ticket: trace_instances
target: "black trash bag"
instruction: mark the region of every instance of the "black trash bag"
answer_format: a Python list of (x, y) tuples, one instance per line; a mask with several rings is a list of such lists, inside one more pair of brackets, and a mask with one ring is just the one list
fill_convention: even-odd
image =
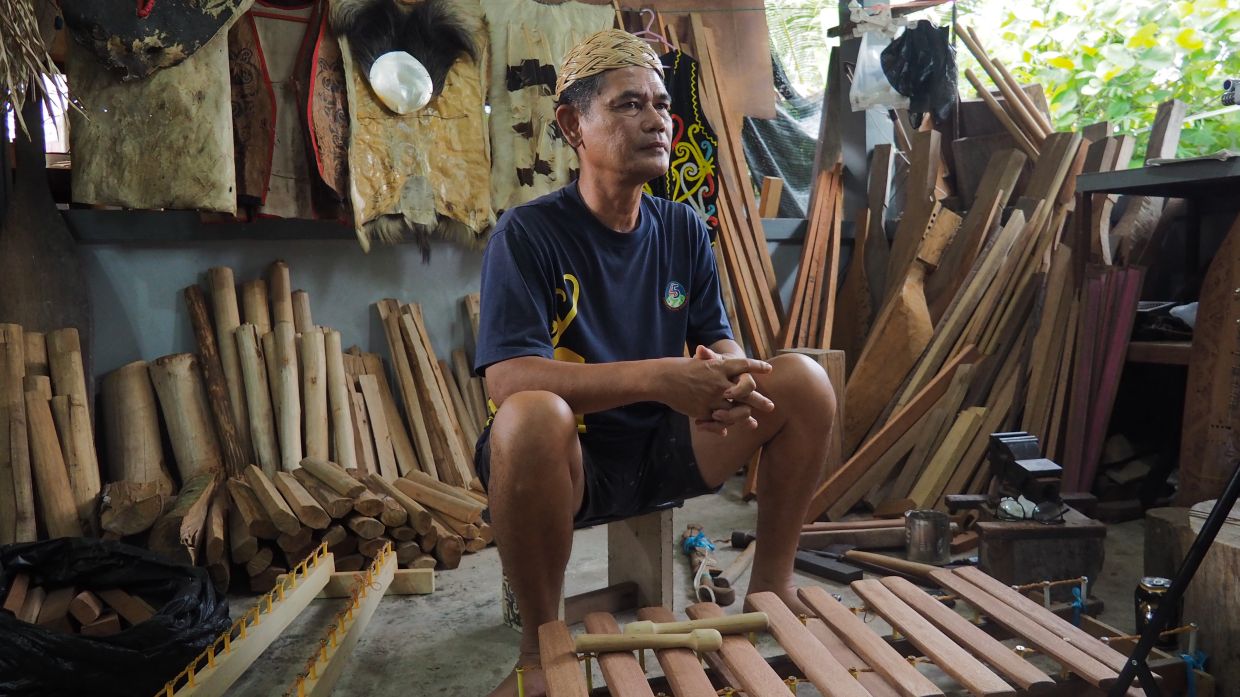
[(924, 113), (930, 113), (939, 124), (948, 118), (952, 106), (958, 97), (955, 51), (948, 40), (947, 27), (937, 27), (923, 20), (908, 25), (903, 33), (881, 52), (881, 64), (886, 77), (898, 93), (909, 98), (910, 121), (914, 127), (919, 127)]
[(142, 597), (158, 610), (151, 619), (108, 637), (88, 637), (66, 634), (18, 621), (11, 613), (0, 611), (0, 696), (65, 697), (87, 695), (95, 697), (147, 697), (156, 693), (231, 625), (226, 600), (217, 594), (204, 569), (170, 563), (159, 555), (123, 543), (81, 538), (65, 538), (48, 541), (0, 547), (0, 597), (5, 597), (16, 574), (28, 574), (32, 585), (52, 589), (70, 585), (80, 590), (103, 590), (119, 587)]

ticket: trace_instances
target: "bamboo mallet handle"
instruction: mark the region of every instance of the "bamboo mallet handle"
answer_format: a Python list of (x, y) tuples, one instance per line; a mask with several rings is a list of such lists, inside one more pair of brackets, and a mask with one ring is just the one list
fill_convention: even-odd
[(647, 634), (679, 634), (701, 629), (711, 629), (723, 634), (739, 634), (768, 630), (768, 618), (765, 612), (751, 612), (715, 618), (669, 622), (637, 621), (626, 624), (624, 628), (624, 634), (649, 635)]
[(696, 629), (688, 633), (664, 634), (587, 634), (575, 636), (575, 651), (579, 653), (597, 653), (631, 651), (651, 649), (687, 648), (699, 652), (719, 651), (722, 646), (722, 636), (717, 629)]

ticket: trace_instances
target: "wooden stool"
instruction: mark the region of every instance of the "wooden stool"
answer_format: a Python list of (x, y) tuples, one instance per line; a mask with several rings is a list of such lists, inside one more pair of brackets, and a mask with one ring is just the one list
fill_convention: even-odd
[[(674, 552), (673, 511), (669, 508), (607, 524), (608, 586), (566, 598), (561, 596), (560, 616), (570, 625), (579, 622), (590, 612), (618, 612), (630, 609), (655, 606), (672, 607), (673, 562)], [(505, 576), (503, 580), (502, 599), (504, 624), (520, 631), (521, 621), (515, 598)]]

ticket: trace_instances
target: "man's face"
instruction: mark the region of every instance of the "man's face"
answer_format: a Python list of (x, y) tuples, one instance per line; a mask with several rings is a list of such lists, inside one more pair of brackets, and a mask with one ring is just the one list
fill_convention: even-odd
[(668, 170), (672, 122), (670, 110), (670, 98), (659, 75), (651, 68), (627, 67), (606, 72), (602, 75), (601, 88), (586, 113), (582, 114), (570, 107), (561, 109), (561, 126), (570, 143), (577, 146), (577, 153), (583, 170), (590, 169), (615, 178), (621, 183), (639, 185), (664, 174)]

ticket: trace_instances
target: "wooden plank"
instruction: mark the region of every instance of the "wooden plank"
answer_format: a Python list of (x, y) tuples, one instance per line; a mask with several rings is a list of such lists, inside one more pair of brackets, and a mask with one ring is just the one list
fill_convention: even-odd
[(887, 269), (890, 259), (890, 248), (885, 226), (891, 180), (891, 169), (895, 151), (891, 144), (879, 144), (874, 147), (871, 157), (869, 175), (867, 185), (867, 206), (869, 210), (869, 230), (866, 236), (867, 246), (865, 255), (867, 276), (870, 290), (870, 306), (876, 310), (881, 306), (886, 293)]
[(388, 428), (390, 421), (386, 414), (378, 385), (378, 379), (372, 375), (360, 375), (357, 379), (367, 410), (367, 414), (375, 446), (377, 473), (386, 479), (392, 480), (398, 477), (398, 467), (393, 446), (393, 441)]
[(874, 697), (899, 697), (900, 693), (878, 673), (876, 672), (838, 637), (827, 626), (820, 618), (810, 617), (805, 620), (806, 629), (843, 665), (851, 671), (856, 671), (856, 680)]
[[(380, 396), (400, 474), (404, 474), (421, 469), (410, 435), (401, 420), (396, 400), (389, 386), (381, 358), (377, 354), (369, 353), (360, 357), (366, 374), (376, 376)], [(431, 463), (430, 473), (434, 474), (434, 463)]]
[(798, 596), (820, 619), (873, 669), (890, 682), (903, 697), (931, 697), (944, 693), (912, 666), (884, 640), (868, 628), (864, 622), (819, 586), (798, 588)]
[[(743, 691), (750, 697), (786, 697), (790, 690), (745, 636), (729, 635), (723, 638), (723, 646), (717, 655), (737, 682), (732, 686)], [(692, 619), (714, 618), (723, 616), (723, 610), (713, 603), (697, 603), (686, 608), (686, 614)]]
[(854, 241), (851, 258), (840, 286), (838, 304), (849, 309), (840, 319), (836, 326), (830, 347), (844, 352), (846, 361), (844, 376), (849, 372), (869, 333), (873, 314), (865, 257), (868, 244), (869, 224), (869, 211), (863, 207), (858, 213), (858, 218), (854, 226)]
[[(666, 677), (674, 695), (678, 697), (716, 697), (716, 692), (706, 675), (698, 658), (690, 649), (663, 649), (655, 651), (656, 657)], [(668, 622), (675, 621), (675, 617), (671, 611), (663, 607), (649, 607), (640, 609), (637, 614), (640, 619), (656, 622)]]
[(138, 625), (154, 616), (156, 610), (141, 598), (130, 594), (120, 589), (97, 590), (96, 594), (123, 618), (127, 622), (131, 625)]
[[(607, 652), (599, 654), (598, 663), (611, 695), (615, 697), (655, 697), (647, 680), (644, 671), (632, 652)], [(595, 612), (586, 615), (584, 622), (587, 631), (591, 634), (620, 634), (620, 627), (611, 613)]]
[(887, 494), (890, 499), (908, 499), (911, 491), (934, 451), (948, 434), (955, 421), (952, 417), (958, 414), (973, 375), (973, 366), (965, 365), (958, 369), (946, 394), (930, 413), (929, 418), (909, 457), (908, 461)]
[(401, 326), (405, 343), (410, 355), (419, 395), (423, 402), (423, 416), (427, 422), (433, 448), (437, 442), (442, 455), (440, 477), (449, 483), (464, 486), (473, 478), (455, 423), (455, 418), (441, 389), (437, 375), (438, 363), (431, 358), (423, 328), (413, 315), (406, 314), (401, 316)]
[(940, 446), (911, 490), (908, 496), (920, 508), (924, 508), (934, 503), (961, 462), (960, 458), (980, 427), (987, 410), (979, 406), (965, 410), (959, 414), (944, 441)]
[(763, 218), (777, 218), (779, 210), (783, 185), (783, 181), (780, 177), (763, 177), (759, 199), (760, 203), (759, 215)]
[(424, 467), (431, 467), (436, 462), (427, 430), (422, 417), (422, 406), (418, 394), (402, 336), (399, 306), (395, 300), (385, 298), (376, 304), (385, 332), (397, 385), (401, 393), (407, 422), (412, 436), (418, 460)]
[(908, 606), (917, 611), (951, 639), (1000, 673), (1022, 690), (1037, 691), (1045, 690), (1054, 684), (1054, 680), (1032, 664), (971, 622), (907, 580), (899, 577), (883, 577), (880, 583)]
[(936, 570), (930, 574), (932, 580), (945, 589), (957, 595), (998, 624), (1061, 664), (1064, 669), (1077, 675), (1091, 685), (1104, 689), (1113, 684), (1118, 676), (1116, 672), (1086, 653), (1062, 636), (1047, 629), (1039, 623), (955, 573), (945, 570)]
[(798, 619), (779, 598), (771, 592), (749, 594), (746, 599), (746, 606), (767, 614), (770, 633), (793, 661), (804, 673), (807, 679), (823, 693), (838, 697), (870, 697), (869, 693), (806, 627)]
[(942, 670), (963, 686), (972, 694), (982, 696), (1015, 695), (1015, 690), (989, 669), (936, 628), (877, 580), (863, 580), (851, 583), (851, 587), (866, 604), (867, 608), (878, 613), (928, 657)]
[(566, 624), (561, 621), (554, 621), (539, 626), (538, 633), (542, 666), (546, 680), (548, 697), (588, 697), (586, 682), (577, 658), (574, 642)]

